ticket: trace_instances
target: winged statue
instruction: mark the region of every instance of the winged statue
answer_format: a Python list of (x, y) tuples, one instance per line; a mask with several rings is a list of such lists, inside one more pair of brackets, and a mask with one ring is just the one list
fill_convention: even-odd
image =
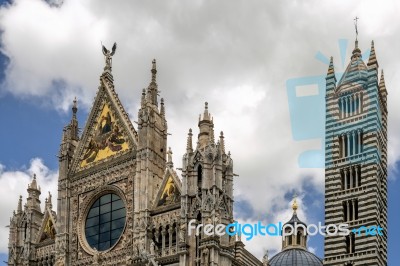
[(112, 57), (115, 53), (117, 46), (116, 41), (112, 47), (111, 51), (107, 49), (103, 44), (102, 47), (102, 51), (105, 57), (105, 62), (106, 64), (105, 69), (107, 68), (111, 69), (112, 63)]

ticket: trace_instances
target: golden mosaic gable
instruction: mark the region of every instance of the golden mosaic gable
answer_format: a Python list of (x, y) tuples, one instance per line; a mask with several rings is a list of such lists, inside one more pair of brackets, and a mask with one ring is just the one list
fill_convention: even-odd
[(169, 176), (168, 181), (166, 182), (159, 199), (158, 198), (157, 206), (164, 206), (175, 203), (180, 201), (180, 197), (181, 195), (179, 190), (172, 177), (173, 176)]
[(116, 120), (115, 114), (111, 108), (109, 103), (105, 102), (104, 103), (91, 129), (91, 135), (88, 139), (88, 143), (83, 152), (80, 163), (80, 167), (84, 167), (103, 160), (111, 156), (128, 151), (131, 146), (125, 133), (118, 120)]

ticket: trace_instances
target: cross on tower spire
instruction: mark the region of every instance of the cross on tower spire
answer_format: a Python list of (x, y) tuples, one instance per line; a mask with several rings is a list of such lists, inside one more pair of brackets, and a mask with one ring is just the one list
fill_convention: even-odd
[(359, 18), (356, 16), (354, 19), (355, 22), (354, 22), (356, 34), (356, 42), (358, 39), (358, 22)]

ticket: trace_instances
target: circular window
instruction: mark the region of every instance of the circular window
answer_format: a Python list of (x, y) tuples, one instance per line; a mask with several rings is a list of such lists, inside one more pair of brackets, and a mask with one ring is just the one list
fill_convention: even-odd
[(86, 218), (85, 231), (86, 240), (91, 248), (95, 248), (99, 251), (103, 251), (109, 249), (118, 241), (123, 231), (125, 224), (126, 212), (124, 203), (118, 195), (111, 193), (103, 195), (97, 199), (91, 207)]

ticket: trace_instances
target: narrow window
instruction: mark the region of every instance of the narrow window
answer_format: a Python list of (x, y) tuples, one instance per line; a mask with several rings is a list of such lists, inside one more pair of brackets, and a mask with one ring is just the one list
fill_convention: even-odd
[(199, 165), (197, 171), (197, 184), (199, 191), (201, 191), (202, 185), (202, 180), (203, 178), (202, 173), (203, 175), (202, 167), (203, 166)]

